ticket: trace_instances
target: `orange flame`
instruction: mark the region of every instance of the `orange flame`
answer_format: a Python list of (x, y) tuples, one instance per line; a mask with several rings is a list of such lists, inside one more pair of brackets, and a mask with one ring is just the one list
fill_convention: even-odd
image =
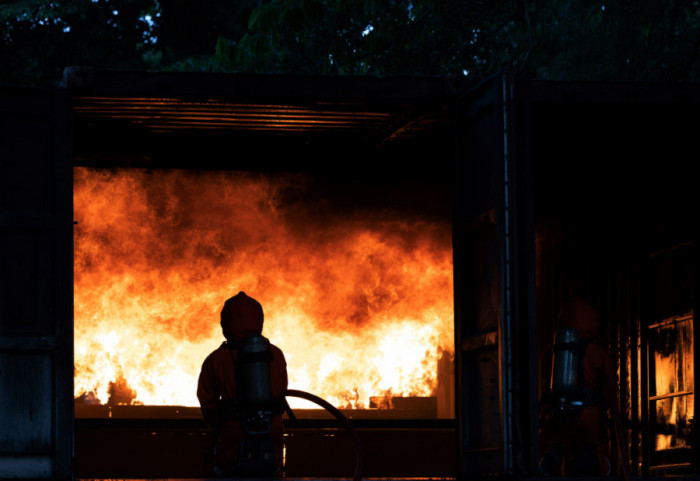
[(341, 407), (368, 408), (370, 395), (428, 396), (436, 393), (438, 356), (453, 349), (452, 268), (450, 226), (445, 223), (397, 220), (395, 214), (374, 215), (350, 213), (336, 219), (322, 201), (310, 204), (305, 196), (306, 178), (298, 176), (279, 179), (238, 173), (128, 170), (74, 169), (75, 252), (75, 395), (96, 402), (197, 406), (196, 381), (203, 359), (222, 342), (218, 315), (224, 300), (242, 290), (259, 300), (265, 311), (264, 334), (286, 353), (291, 388), (312, 392)]
[(661, 426), (661, 430), (656, 436), (656, 450), (662, 450), (683, 447), (689, 443), (690, 421), (694, 416), (694, 378), (692, 312), (679, 318), (671, 318), (662, 323), (657, 332), (658, 341), (654, 351), (655, 394), (659, 398), (655, 400), (656, 422)]

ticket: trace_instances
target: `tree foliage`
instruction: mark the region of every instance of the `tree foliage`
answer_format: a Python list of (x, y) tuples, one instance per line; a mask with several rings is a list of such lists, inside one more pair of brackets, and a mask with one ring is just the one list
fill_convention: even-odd
[[(238, 41), (230, 40), (231, 64), (241, 71), (262, 72), (296, 72), (314, 74), (353, 75), (425, 75), (462, 74), (466, 71), (495, 71), (505, 63), (508, 54), (515, 54), (507, 61), (517, 61), (518, 54), (510, 43), (499, 53), (487, 49), (497, 44), (503, 31), (516, 26), (521, 18), (522, 4), (516, 0), (494, 2), (485, 0), (466, 2), (455, 0), (272, 0), (253, 11), (249, 20), (247, 33)], [(488, 44), (481, 41), (481, 32), (487, 32)]]
[(467, 74), (485, 76), (502, 69), (527, 68), (537, 77), (546, 79), (679, 81), (698, 80), (700, 73), (697, 56), (700, 43), (700, 6), (697, 0), (591, 2), (587, 0), (510, 0), (461, 2), (457, 0), (395, 0), (382, 2), (370, 0), (274, 0), (256, 9), (251, 16), (248, 31), (236, 46), (235, 64), (238, 70), (285, 72), (295, 69), (307, 73), (394, 75), (412, 74), (443, 75)]
[(3, 66), (0, 82), (41, 83), (57, 82), (65, 65), (86, 65), (105, 68), (340, 75), (462, 75), (485, 76), (502, 69), (527, 68), (536, 77), (545, 79), (600, 80), (692, 81), (699, 79), (698, 50), (700, 46), (700, 0), (616, 0), (597, 2), (582, 0), (310, 0), (72, 0), (57, 2), (46, 0), (24, 0), (0, 4), (0, 56)]
[(550, 1), (544, 9), (539, 3), (530, 6), (530, 29), (534, 44), (529, 64), (537, 76), (542, 78), (588, 80), (656, 81), (696, 81), (700, 79), (700, 67), (697, 56), (700, 39), (700, 3), (696, 0), (673, 0), (664, 2), (620, 0), (600, 4), (579, 0), (566, 2)]
[(63, 67), (71, 65), (88, 65), (98, 67), (138, 68), (143, 65), (141, 57), (148, 48), (151, 30), (143, 18), (153, 6), (153, 2), (146, 0), (124, 0), (112, 3), (101, 1), (70, 1), (62, 3), (39, 0), (24, 0), (0, 5), (0, 61), (3, 65), (2, 80), (8, 82), (35, 84), (51, 84), (60, 80)]
[(75, 65), (120, 69), (163, 69), (183, 60), (191, 64), (208, 62), (218, 38), (238, 38), (245, 33), (248, 18), (252, 10), (259, 4), (258, 0), (169, 0), (161, 3), (157, 0), (23, 0), (0, 3), (0, 60), (3, 66), (0, 75), (0, 82), (46, 85), (59, 83), (64, 67)]

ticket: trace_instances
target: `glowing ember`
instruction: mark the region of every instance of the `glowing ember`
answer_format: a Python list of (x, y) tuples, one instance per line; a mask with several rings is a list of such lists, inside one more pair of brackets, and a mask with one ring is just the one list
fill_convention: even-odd
[(303, 202), (305, 178), (289, 177), (284, 181), (243, 174), (129, 170), (107, 171), (76, 168), (74, 175), (75, 242), (75, 394), (84, 402), (196, 406), (196, 381), (203, 359), (222, 342), (218, 315), (224, 300), (242, 290), (261, 301), (266, 316), (264, 333), (286, 353), (291, 388), (310, 391), (341, 407), (368, 408), (370, 396), (427, 396), (436, 394), (438, 357), (453, 350), (452, 266), (450, 226), (417, 220), (396, 220), (396, 213), (383, 213), (383, 217), (351, 214), (334, 219), (322, 202)]

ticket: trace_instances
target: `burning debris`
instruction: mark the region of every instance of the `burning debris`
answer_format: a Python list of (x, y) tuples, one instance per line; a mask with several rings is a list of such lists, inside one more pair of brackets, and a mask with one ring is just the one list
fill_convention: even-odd
[(75, 397), (75, 404), (86, 405), (94, 405), (101, 404), (101, 401), (97, 397), (93, 391), (83, 392), (79, 396)]
[(278, 179), (235, 173), (127, 170), (74, 169), (75, 248), (75, 393), (80, 399), (103, 400), (113, 403), (197, 406), (194, 389), (203, 358), (223, 340), (218, 321), (222, 302), (240, 289), (253, 294), (265, 307), (265, 334), (284, 350), (288, 362), (291, 388), (314, 392), (341, 408), (370, 408), (370, 396), (436, 396), (438, 358), (453, 351), (453, 316), (451, 228), (449, 223), (400, 218), (400, 212), (336, 212), (324, 201), (311, 201), (304, 192), (305, 178), (297, 176)]
[(125, 379), (121, 376), (114, 382), (110, 381), (108, 390), (109, 394), (109, 398), (107, 404), (111, 406), (118, 405), (129, 405), (134, 404), (134, 400), (136, 399), (136, 392), (129, 387)]

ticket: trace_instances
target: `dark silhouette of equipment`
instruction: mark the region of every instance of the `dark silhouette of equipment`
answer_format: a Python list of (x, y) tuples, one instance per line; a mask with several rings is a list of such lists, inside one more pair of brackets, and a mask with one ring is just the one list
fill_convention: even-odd
[(270, 370), (269, 365), (272, 357), (269, 340), (260, 334), (254, 333), (246, 336), (239, 350), (240, 382), (241, 389), (239, 399), (241, 410), (240, 421), (245, 431), (250, 435), (259, 434), (268, 434), (271, 430), (272, 417), (280, 410), (280, 400), (273, 397), (271, 389)]
[(213, 441), (211, 461), (205, 460), (205, 472), (211, 471), (216, 476), (239, 477), (274, 477), (281, 473), (283, 454), (283, 414), (286, 410), (291, 419), (296, 419), (286, 400), (287, 396), (299, 397), (317, 404), (339, 419), (349, 431), (356, 447), (357, 455), (355, 481), (360, 481), (364, 459), (361, 444), (353, 427), (345, 416), (329, 403), (314, 395), (297, 390), (287, 390), (287, 377), (286, 362), (283, 352), (262, 335), (264, 316), (261, 304), (242, 291), (225, 301), (221, 314), (221, 327), (226, 341), (204, 360), (198, 381), (197, 394), (205, 421), (212, 429)]
[(565, 471), (567, 475), (584, 476), (610, 475), (612, 466), (609, 445), (608, 430), (613, 432), (624, 478), (629, 481), (629, 463), (622, 442), (621, 418), (617, 404), (617, 382), (608, 351), (598, 340), (600, 329), (600, 316), (594, 308), (579, 298), (574, 298), (563, 307), (558, 320), (559, 328), (555, 331), (554, 342), (551, 346), (552, 366), (549, 389), (545, 392), (542, 402), (540, 441), (541, 450), (539, 470), (543, 476), (556, 476)]
[(546, 400), (553, 415), (575, 416), (585, 405), (592, 405), (596, 403), (595, 394), (586, 389), (583, 384), (583, 360), (587, 343), (581, 341), (575, 329), (568, 327), (561, 327), (556, 331), (553, 349), (553, 358), (549, 393)]
[[(319, 397), (303, 391), (295, 390), (288, 390), (283, 394), (288, 397), (296, 397), (308, 400), (320, 406), (325, 409), (337, 419), (341, 421), (350, 434), (355, 445), (356, 449), (356, 458), (355, 471), (353, 481), (360, 481), (362, 477), (362, 471), (364, 464), (364, 455), (361, 443), (356, 431), (347, 418), (342, 412), (326, 401)], [(296, 418), (287, 403), (286, 407), (288, 416), (292, 419)]]
[(233, 360), (237, 367), (239, 389), (235, 409), (235, 416), (241, 424), (247, 436), (241, 443), (238, 468), (241, 473), (252, 476), (266, 475), (274, 470), (273, 444), (265, 437), (271, 432), (272, 418), (283, 410), (287, 412), (290, 419), (297, 420), (285, 397), (295, 397), (304, 399), (319, 405), (340, 421), (350, 434), (356, 449), (356, 457), (354, 481), (361, 481), (364, 462), (364, 454), (360, 440), (355, 429), (344, 414), (332, 405), (318, 396), (300, 390), (285, 390), (281, 399), (272, 395), (270, 376), (270, 362), (272, 358), (269, 340), (260, 334), (254, 333), (246, 336), (240, 345), (238, 361)]

